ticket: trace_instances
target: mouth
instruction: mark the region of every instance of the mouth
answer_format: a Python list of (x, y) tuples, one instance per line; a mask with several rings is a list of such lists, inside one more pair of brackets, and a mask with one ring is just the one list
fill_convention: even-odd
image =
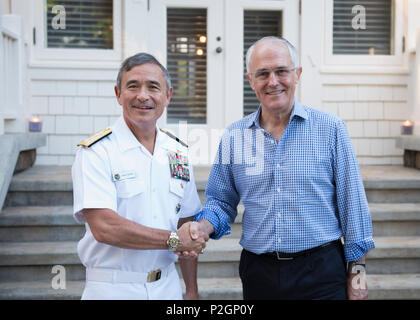
[(278, 90), (268, 91), (265, 93), (268, 95), (279, 95), (285, 92), (287, 90), (283, 89), (280, 89), (282, 90)]
[(140, 110), (150, 110), (155, 109), (151, 106), (132, 106), (132, 108)]

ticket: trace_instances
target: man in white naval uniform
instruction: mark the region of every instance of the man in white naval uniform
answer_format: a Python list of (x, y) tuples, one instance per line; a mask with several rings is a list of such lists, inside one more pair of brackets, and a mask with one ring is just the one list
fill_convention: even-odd
[(121, 67), (115, 88), (116, 97), (124, 112), (112, 127), (99, 132), (79, 144), (72, 170), (74, 197), (74, 215), (76, 220), (86, 225), (86, 233), (78, 245), (78, 254), (86, 269), (86, 283), (82, 299), (182, 299), (182, 288), (174, 263), (180, 255), (180, 266), (186, 289), (185, 299), (198, 299), (197, 276), (197, 254), (204, 250), (206, 240), (204, 233), (195, 235), (193, 240), (190, 234), (190, 224), (201, 206), (197, 192), (191, 163), (189, 162), (187, 145), (171, 134), (157, 127), (156, 122), (170, 102), (172, 89), (168, 72), (152, 55), (140, 53), (125, 60)]

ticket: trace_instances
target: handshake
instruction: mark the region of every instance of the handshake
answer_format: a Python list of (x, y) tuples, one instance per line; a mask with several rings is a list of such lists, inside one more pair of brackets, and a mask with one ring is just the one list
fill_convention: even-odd
[(209, 235), (214, 231), (210, 223), (206, 223), (206, 220), (202, 220), (199, 222), (189, 221), (181, 225), (177, 232), (179, 239), (178, 249), (174, 252), (181, 258), (197, 258), (199, 254), (204, 252), (204, 248), (206, 247), (206, 243), (209, 239)]

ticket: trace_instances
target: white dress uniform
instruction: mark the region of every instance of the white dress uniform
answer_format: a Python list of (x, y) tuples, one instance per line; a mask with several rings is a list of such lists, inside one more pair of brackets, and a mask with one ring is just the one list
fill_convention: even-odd
[(201, 205), (197, 192), (191, 163), (184, 165), (189, 171), (189, 181), (172, 176), (169, 163), (169, 155), (178, 154), (188, 159), (188, 148), (182, 143), (157, 128), (156, 142), (153, 155), (138, 141), (126, 124), (122, 116), (111, 128), (112, 133), (100, 139), (94, 138), (91, 146), (78, 148), (72, 170), (74, 201), (74, 216), (77, 221), (85, 224), (86, 232), (78, 245), (78, 253), (82, 263), (86, 268), (86, 283), (82, 299), (182, 299), (182, 290), (179, 277), (174, 264), (178, 257), (170, 250), (141, 250), (125, 249), (97, 242), (93, 236), (81, 210), (91, 208), (105, 208), (113, 210), (123, 217), (147, 227), (176, 231), (179, 218), (194, 216), (200, 209)]

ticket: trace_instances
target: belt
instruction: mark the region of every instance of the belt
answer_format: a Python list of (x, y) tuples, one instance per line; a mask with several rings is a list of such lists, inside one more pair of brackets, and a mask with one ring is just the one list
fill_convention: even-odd
[(95, 268), (86, 268), (86, 281), (94, 281), (116, 283), (147, 283), (154, 282), (166, 277), (169, 275), (171, 264), (164, 268), (159, 269), (151, 271), (147, 273), (134, 272), (117, 270), (113, 269)]
[(339, 238), (338, 240), (331, 241), (319, 246), (305, 250), (294, 253), (273, 252), (269, 252), (262, 254), (262, 255), (270, 257), (275, 258), (278, 260), (292, 260), (300, 256), (310, 254), (315, 252), (321, 249), (329, 246), (333, 244), (337, 244), (342, 242)]

